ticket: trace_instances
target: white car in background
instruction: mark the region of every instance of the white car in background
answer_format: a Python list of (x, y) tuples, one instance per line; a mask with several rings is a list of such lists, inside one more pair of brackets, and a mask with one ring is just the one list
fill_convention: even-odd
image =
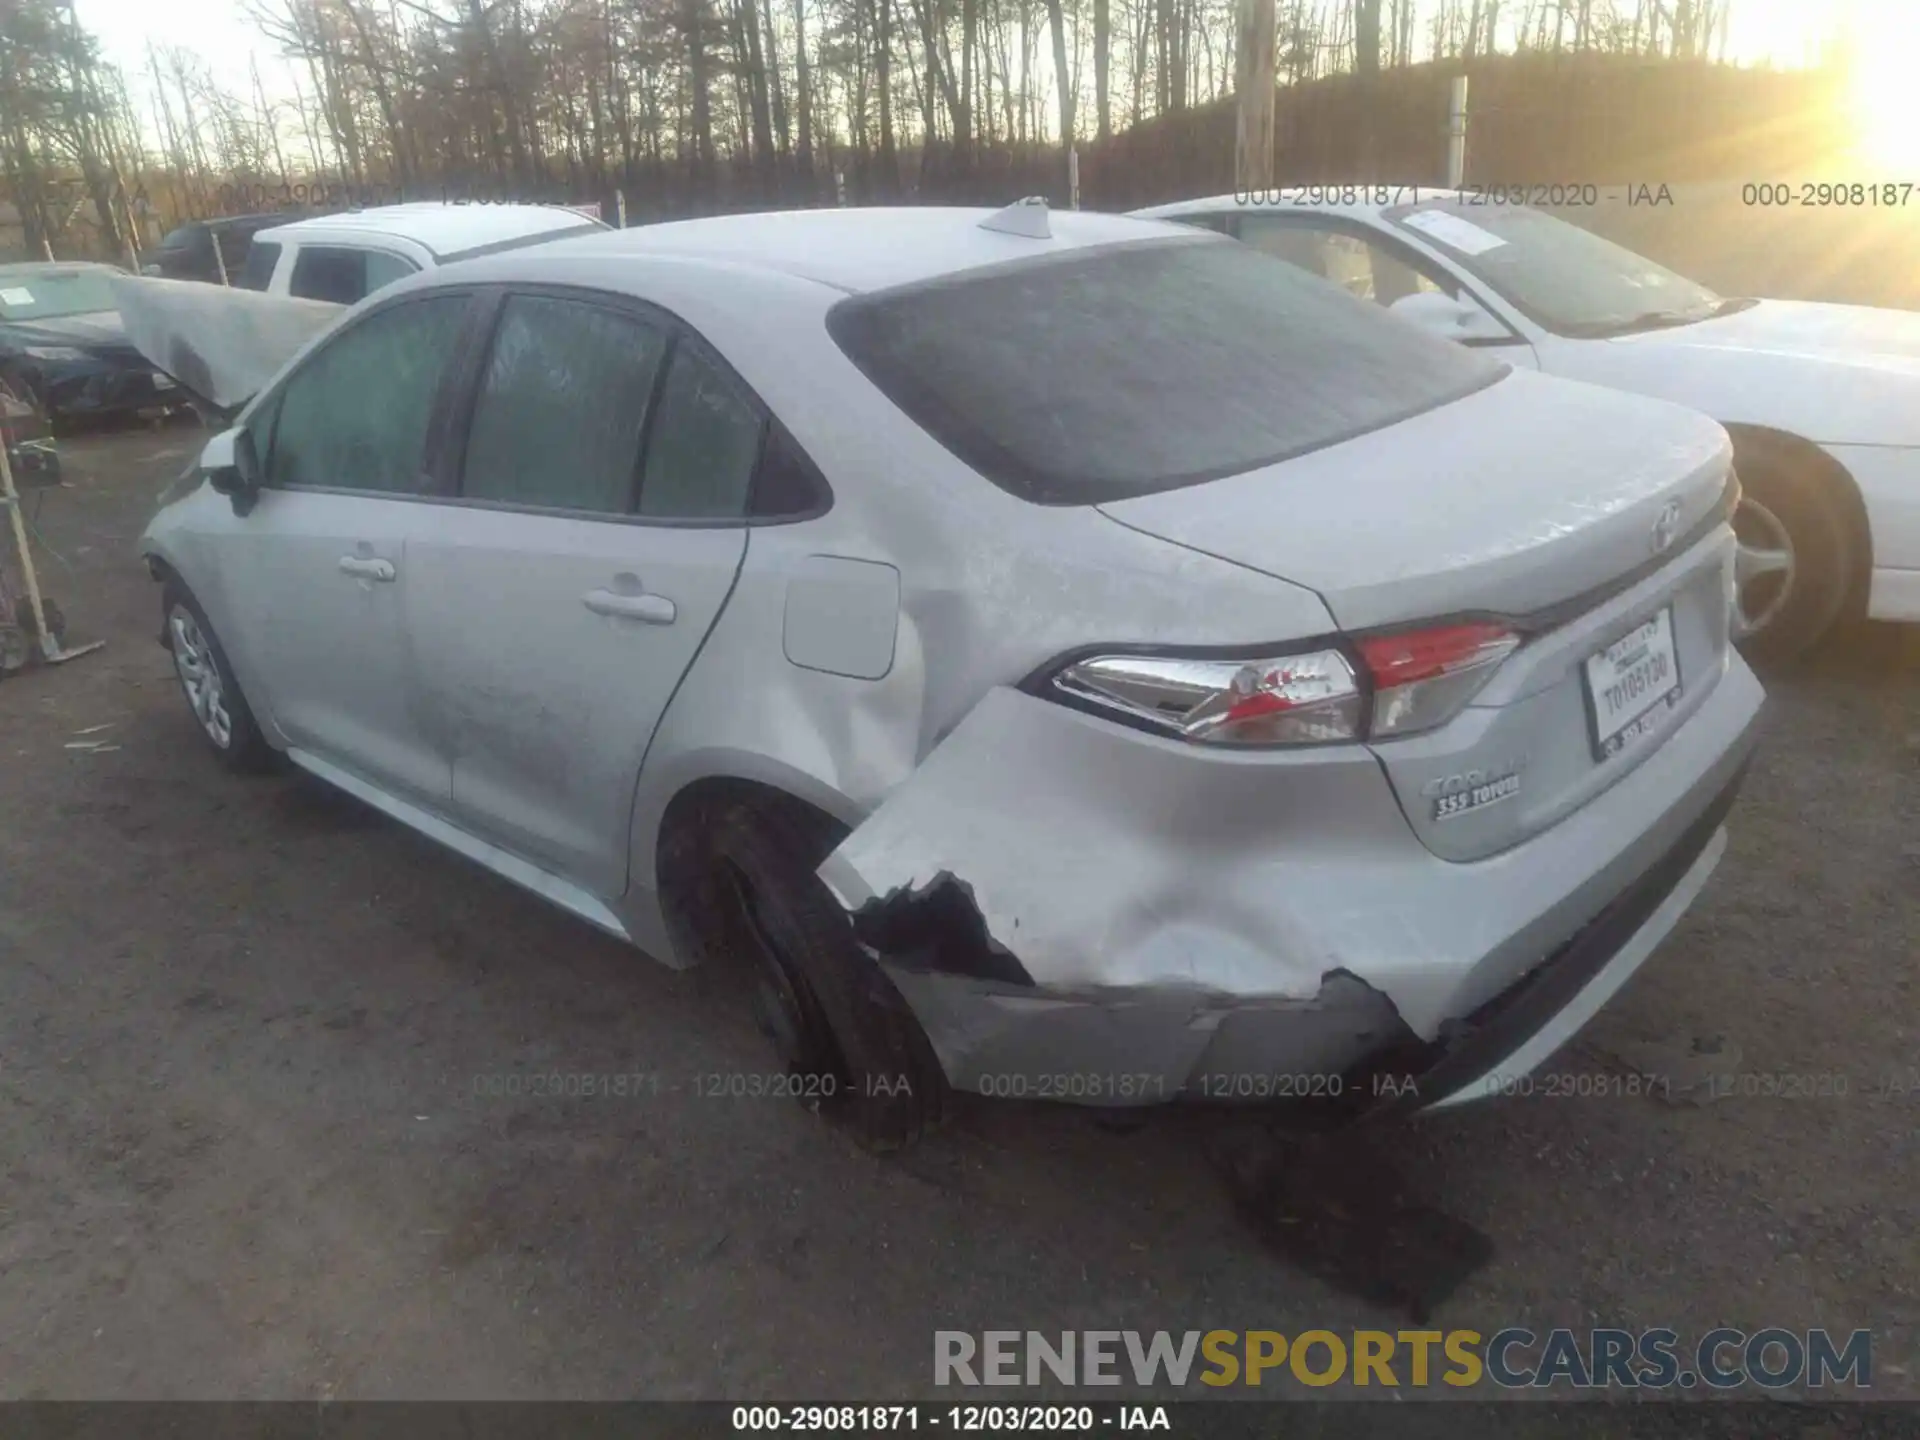
[(405, 276), (460, 260), (608, 227), (578, 210), (549, 205), (440, 202), (414, 202), (315, 216), (257, 232), (235, 285), (267, 294), (349, 305)]
[(1920, 314), (1855, 306), (1724, 297), (1593, 233), (1528, 207), (1482, 203), (1457, 191), (1397, 186), (1320, 187), (1186, 201), (1133, 212), (1222, 231), (1342, 285), (1435, 333), (1525, 367), (1686, 404), (1723, 423), (1732, 440), (1744, 498), (1734, 523), (1742, 544), (1735, 617), (1750, 652), (1776, 660), (1809, 651), (1844, 616), (1920, 622)]

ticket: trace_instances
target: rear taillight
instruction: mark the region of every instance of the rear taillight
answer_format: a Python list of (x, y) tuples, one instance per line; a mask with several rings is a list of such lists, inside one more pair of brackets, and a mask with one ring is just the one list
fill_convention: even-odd
[(1059, 698), (1119, 715), (1147, 728), (1198, 743), (1243, 746), (1295, 745), (1398, 737), (1439, 726), (1456, 715), (1520, 643), (1518, 635), (1495, 624), (1462, 624), (1364, 638), (1353, 643), (1361, 663), (1357, 670), (1344, 649), (1330, 647), (1293, 654), (1221, 658), (1195, 656), (1104, 654), (1075, 661), (1054, 672), (1045, 683)]
[(1518, 635), (1496, 623), (1468, 623), (1364, 638), (1356, 642), (1373, 686), (1374, 700), (1371, 733), (1375, 739), (1410, 734), (1442, 724), (1461, 709), (1520, 643)]
[(1226, 660), (1124, 655), (1097, 656), (1066, 666), (1051, 678), (1054, 689), (1193, 741), (1233, 745), (1296, 744), (1358, 739), (1364, 697), (1349, 661), (1340, 651), (1328, 649), (1299, 655)]

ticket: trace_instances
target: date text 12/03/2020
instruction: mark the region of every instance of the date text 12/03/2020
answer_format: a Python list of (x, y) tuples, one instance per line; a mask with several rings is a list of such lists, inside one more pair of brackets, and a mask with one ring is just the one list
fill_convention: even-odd
[(744, 1405), (731, 1407), (730, 1428), (735, 1433), (816, 1433), (948, 1431), (958, 1433), (1081, 1433), (1105, 1430), (1128, 1431), (1170, 1431), (1174, 1428), (1165, 1405), (1063, 1405), (967, 1404), (938, 1406), (910, 1404)]

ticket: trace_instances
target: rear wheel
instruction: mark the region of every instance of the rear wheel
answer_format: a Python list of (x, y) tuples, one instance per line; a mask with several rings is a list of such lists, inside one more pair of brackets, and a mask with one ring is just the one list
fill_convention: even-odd
[(714, 961), (743, 961), (754, 989), (755, 1019), (794, 1083), (794, 1094), (842, 1122), (864, 1148), (883, 1153), (909, 1145), (937, 1120), (945, 1097), (945, 1080), (922, 1029), (886, 975), (858, 944), (845, 912), (814, 872), (845, 832), (827, 817), (783, 796), (713, 798), (695, 814), (683, 817), (664, 860), (669, 898), (703, 954)]
[(1757, 443), (1737, 448), (1736, 463), (1743, 498), (1732, 522), (1739, 544), (1736, 560), (1735, 634), (1743, 649), (1755, 659), (1777, 663), (1793, 662), (1810, 652), (1841, 619), (1863, 558), (1841, 481)]

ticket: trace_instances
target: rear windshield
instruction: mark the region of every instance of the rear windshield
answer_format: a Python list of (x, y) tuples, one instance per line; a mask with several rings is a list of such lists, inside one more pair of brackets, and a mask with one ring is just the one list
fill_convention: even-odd
[(953, 453), (1005, 490), (1040, 504), (1083, 504), (1124, 498), (1250, 470), (1387, 425), (1471, 392), (1506, 374), (1506, 364), (1435, 337), (1283, 261), (1231, 242), (1197, 238), (1084, 252), (840, 302), (829, 317), (829, 329), (844, 351), (881, 390)]

